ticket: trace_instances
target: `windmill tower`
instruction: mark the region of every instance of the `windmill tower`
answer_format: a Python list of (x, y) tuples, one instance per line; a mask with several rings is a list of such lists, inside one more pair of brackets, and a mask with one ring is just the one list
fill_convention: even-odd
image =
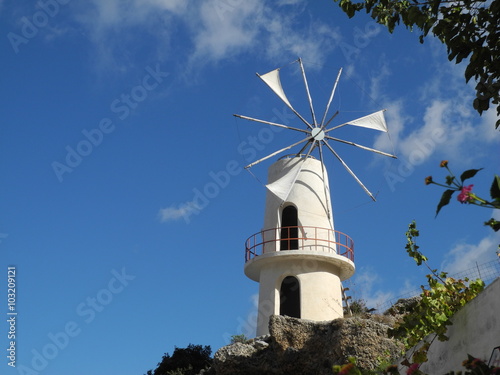
[[(326, 128), (339, 112), (325, 122), (340, 76), (340, 70), (335, 82), (321, 122), (316, 119), (302, 61), (298, 59), (300, 65), (312, 116), (312, 122), (306, 121), (291, 105), (282, 88), (278, 69), (259, 76), (305, 125), (307, 130), (239, 115), (235, 117), (301, 132), (306, 135), (303, 139), (250, 164), (248, 168), (303, 143), (301, 150), (294, 154), (283, 157), (269, 167), (264, 224), (262, 231), (250, 237), (246, 243), (244, 272), (250, 279), (259, 282), (257, 337), (268, 333), (268, 322), (271, 315), (283, 315), (316, 321), (325, 321), (343, 317), (342, 288), (341, 282), (354, 274), (354, 245), (350, 237), (334, 229), (327, 171), (323, 162), (323, 146), (330, 150), (371, 198), (376, 199), (329, 144), (329, 140), (343, 143), (391, 157), (396, 156), (332, 136), (329, 132), (346, 125), (358, 126), (387, 132), (382, 111), (330, 128)], [(319, 152), (319, 160), (311, 155), (316, 148)]]

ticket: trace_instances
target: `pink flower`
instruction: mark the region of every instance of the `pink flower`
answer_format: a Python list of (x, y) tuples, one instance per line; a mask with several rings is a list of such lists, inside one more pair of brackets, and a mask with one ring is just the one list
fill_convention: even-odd
[(349, 364), (342, 366), (341, 371), (337, 374), (340, 375), (348, 375), (353, 368), (354, 368), (354, 364), (353, 363), (349, 363)]
[(474, 185), (471, 185), (467, 186), (463, 186), (461, 190), (461, 191), (457, 197), (457, 200), (461, 203), (466, 203), (471, 200), (470, 196), (469, 195), (472, 190), (473, 186)]
[(407, 371), (407, 375), (411, 375), (417, 371), (418, 371), (420, 365), (418, 364), (420, 363), (415, 363), (411, 364)]

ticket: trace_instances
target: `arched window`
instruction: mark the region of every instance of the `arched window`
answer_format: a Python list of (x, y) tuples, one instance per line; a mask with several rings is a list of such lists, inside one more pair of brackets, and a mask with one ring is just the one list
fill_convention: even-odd
[(284, 278), (281, 284), (280, 293), (280, 315), (284, 315), (297, 318), (300, 318), (300, 287), (299, 282), (297, 278), (292, 276), (288, 276)]
[(281, 239), (280, 244), (280, 250), (298, 250), (298, 225), (297, 210), (295, 206), (289, 205), (283, 209), (282, 214), (282, 218), (281, 223), (282, 226), (280, 236)]

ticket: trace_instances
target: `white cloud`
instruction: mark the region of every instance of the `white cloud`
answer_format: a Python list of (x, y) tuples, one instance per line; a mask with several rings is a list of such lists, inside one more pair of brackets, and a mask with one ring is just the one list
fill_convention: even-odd
[(491, 108), (482, 114), (480, 123), (478, 127), (478, 132), (480, 137), (482, 141), (490, 143), (498, 142), (500, 137), (499, 130), (495, 129), (495, 125), (496, 121), (500, 119), (496, 112), (496, 108)]
[(328, 25), (315, 21), (311, 22), (307, 29), (297, 29), (297, 13), (291, 13), (287, 15), (277, 15), (270, 12), (263, 26), (267, 32), (267, 37), (262, 43), (265, 49), (268, 58), (272, 60), (279, 59), (285, 52), (294, 56), (307, 56), (307, 61), (313, 63), (308, 65), (310, 69), (318, 68), (322, 65), (326, 57), (337, 45), (340, 40), (340, 35), (338, 31)]
[(396, 101), (386, 105), (387, 110), (385, 113), (386, 120), (389, 131), (389, 138), (385, 133), (381, 133), (375, 138), (374, 145), (375, 149), (390, 151), (395, 145), (399, 145), (400, 141), (401, 135), (407, 122), (411, 121), (411, 119), (408, 115), (404, 113), (402, 101)]
[[(492, 233), (479, 241), (475, 244), (467, 243), (463, 242), (459, 243), (446, 254), (441, 268), (451, 275), (462, 272), (497, 258), (496, 252), (500, 242), (500, 232)], [(496, 220), (500, 220), (500, 215), (497, 210), (492, 210), (492, 215)]]
[[(446, 146), (450, 147), (449, 138), (453, 133), (449, 127), (449, 117), (451, 105), (448, 101), (444, 101), (436, 100), (427, 107), (423, 120), (423, 125), (411, 132), (405, 137), (399, 139), (398, 145), (399, 153), (406, 159), (411, 161), (411, 157), (415, 158), (414, 153), (415, 150), (421, 150), (418, 156), (421, 158), (420, 163), (428, 159), (438, 147), (441, 148)], [(442, 131), (435, 132), (438, 128)]]
[(174, 205), (159, 210), (158, 216), (161, 222), (174, 221), (178, 220), (183, 219), (187, 222), (189, 222), (189, 217), (193, 214), (197, 214), (200, 210), (194, 201), (192, 202), (186, 202), (179, 205)]
[(274, 9), (263, 0), (228, 1), (224, 0), (210, 0), (203, 3), (194, 17), (189, 21), (193, 34), (193, 40), (194, 48), (191, 60), (197, 62), (201, 60), (214, 62), (227, 58), (231, 58), (243, 51), (249, 53), (256, 53), (271, 60), (281, 60), (284, 55), (299, 56), (307, 56), (307, 59), (320, 66), (328, 54), (337, 44), (340, 39), (338, 32), (333, 28), (326, 24), (313, 20), (308, 27), (298, 27), (304, 17), (304, 1), (283, 1), (277, 4), (273, 4)]
[(432, 155), (437, 154), (446, 159), (462, 159), (464, 150), (469, 150), (468, 164), (473, 164), (475, 160), (485, 156), (485, 143), (500, 142), (499, 132), (493, 129), (496, 116), (493, 110), (484, 114), (482, 119), (474, 112), (469, 110), (470, 103), (466, 103), (459, 97), (450, 97), (446, 99), (433, 99), (427, 106), (422, 118), (414, 118), (407, 114), (407, 108), (402, 100), (389, 104), (386, 114), (390, 135), (389, 139), (386, 134), (379, 135), (374, 142), (374, 148), (385, 150), (390, 150), (394, 145), (396, 153), (400, 159), (409, 161), (413, 165), (418, 165), (429, 159)]
[(304, 2), (304, 0), (280, 0), (277, 2), (280, 6), (285, 5), (292, 5), (303, 4)]
[(338, 30), (313, 18), (309, 24), (303, 27), (307, 3), (303, 0), (285, 0), (271, 5), (263, 0), (201, 0), (197, 1), (173, 0), (130, 0), (126, 1), (110, 0), (105, 2), (93, 0), (85, 5), (78, 4), (75, 17), (94, 44), (101, 63), (115, 67), (118, 63), (122, 69), (126, 68), (126, 58), (132, 49), (141, 44), (136, 34), (137, 29), (140, 25), (141, 34), (148, 33), (157, 48), (159, 59), (170, 59), (176, 50), (176, 62), (188, 69), (234, 57), (242, 53), (252, 53), (273, 60), (299, 56), (305, 56), (320, 67), (328, 55), (336, 46), (340, 38)]
[(264, 6), (262, 0), (251, 0), (235, 2), (227, 2), (220, 0), (214, 1), (205, 1), (199, 7), (199, 11), (195, 14), (195, 18), (190, 20), (190, 24), (193, 31), (193, 40), (194, 48), (193, 59), (204, 58), (216, 60), (229, 56), (232, 56), (242, 48), (247, 47), (253, 42), (258, 34), (264, 10)]
[[(381, 58), (382, 63), (377, 70), (377, 74), (372, 77), (370, 81), (370, 91), (369, 95), (371, 99), (378, 102), (386, 96), (381, 93), (385, 92), (381, 88), (391, 74), (391, 72), (389, 68), (388, 63), (385, 58)], [(374, 34), (377, 35), (380, 29), (374, 29), (378, 31)], [(370, 38), (373, 36), (367, 36)]]
[[(376, 285), (380, 282), (380, 277), (372, 270), (368, 268), (363, 268), (357, 271), (353, 278), (349, 283), (354, 287), (350, 287), (351, 291), (350, 294), (354, 300), (363, 300), (366, 304), (368, 308), (377, 308), (385, 304), (390, 300), (394, 298), (394, 292), (384, 292), (380, 290), (375, 290)], [(363, 287), (357, 288), (356, 285), (359, 285)]]
[[(464, 75), (465, 64), (454, 64), (450, 62), (443, 62), (444, 49), (441, 43), (431, 41), (434, 60), (430, 62), (434, 70), (433, 75), (424, 80), (422, 84), (414, 89), (419, 95), (411, 101), (404, 99), (391, 103), (391, 98), (379, 94), (379, 87), (384, 84), (390, 72), (380, 69), (384, 74), (372, 80), (371, 85), (371, 96), (389, 103), (386, 114), (391, 140), (385, 134), (379, 135), (374, 142), (374, 147), (383, 150), (389, 150), (392, 146), (391, 141), (395, 146), (398, 157), (415, 165), (422, 163), (435, 154), (445, 159), (462, 159), (465, 149), (468, 155), (467, 163), (471, 164), (483, 157), (488, 157), (486, 144), (498, 143), (500, 139), (498, 132), (493, 127), (498, 118), (494, 109), (484, 113), (482, 117), (471, 107), (474, 96), (473, 83), (465, 84)], [(422, 116), (412, 111), (414, 105), (425, 108)]]
[(93, 0), (89, 2), (69, 3), (73, 8), (73, 16), (77, 24), (78, 33), (82, 33), (88, 37), (95, 49), (91, 55), (98, 70), (121, 72), (126, 71), (136, 63), (130, 56), (141, 57), (144, 53), (143, 43), (148, 43), (152, 48), (148, 49), (150, 56), (143, 56), (147, 60), (155, 59), (161, 60), (171, 52), (171, 43), (177, 29), (178, 25), (187, 14), (191, 2), (186, 0), (111, 0), (103, 1)]
[[(189, 1), (181, 0), (130, 0), (126, 1), (120, 0), (97, 1), (90, 2), (94, 8), (89, 12), (93, 17), (93, 24), (100, 30), (107, 28), (114, 28), (130, 26), (131, 25), (144, 24), (152, 18), (158, 16), (158, 12), (168, 12), (179, 15), (186, 11)], [(87, 21), (90, 22), (89, 18)]]

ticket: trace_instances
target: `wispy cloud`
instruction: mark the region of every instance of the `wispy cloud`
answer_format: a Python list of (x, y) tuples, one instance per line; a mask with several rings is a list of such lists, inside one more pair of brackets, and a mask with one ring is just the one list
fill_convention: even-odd
[(272, 5), (283, 8), (283, 11), (276, 11), (262, 0), (220, 1), (206, 1), (198, 8), (198, 12), (190, 21), (194, 48), (191, 58), (192, 62), (201, 60), (214, 62), (235, 56), (239, 53), (257, 53), (271, 60), (281, 60), (285, 54), (296, 56), (308, 56), (308, 60), (313, 60), (320, 66), (328, 54), (337, 45), (339, 38), (339, 33), (327, 24), (314, 20), (309, 27), (299, 27), (300, 21), (308, 14), (304, 14), (305, 4), (304, 0), (284, 1)]
[(123, 72), (134, 67), (130, 55), (141, 56), (144, 52), (143, 44), (148, 42), (151, 47), (149, 54), (146, 58), (162, 61), (167, 56), (172, 54), (172, 42), (180, 22), (188, 16), (190, 1), (186, 0), (114, 0), (104, 1), (92, 0), (84, 3), (71, 3), (74, 25), (78, 32), (87, 36), (94, 49), (93, 55), (95, 67), (99, 70), (112, 70), (116, 72)]
[(228, 2), (222, 1), (206, 1), (201, 4), (197, 13), (194, 13), (195, 17), (189, 21), (192, 30), (194, 50), (192, 57), (193, 61), (202, 58), (213, 60), (219, 60), (223, 58), (231, 57), (252, 44), (259, 32), (264, 11), (264, 3), (260, 0), (249, 0), (247, 1)]
[(499, 241), (500, 240), (499, 236), (490, 235), (490, 236), (484, 238), (476, 244), (465, 243), (461, 243), (455, 246), (446, 256), (443, 264), (442, 269), (452, 275), (464, 271), (468, 269), (495, 259), (496, 256), (495, 251), (498, 247)]
[(177, 221), (178, 220), (183, 219), (189, 223), (189, 217), (193, 214), (197, 214), (200, 210), (196, 203), (193, 201), (189, 202), (185, 202), (181, 204), (177, 205), (172, 205), (168, 207), (159, 210), (158, 216), (161, 222)]
[[(184, 59), (184, 65), (188, 68), (234, 58), (240, 54), (257, 53), (262, 57), (273, 60), (280, 59), (287, 55), (298, 56), (306, 56), (320, 66), (335, 47), (340, 39), (338, 30), (325, 23), (314, 20), (307, 26), (303, 26), (303, 18), (308, 16), (304, 0), (287, 0), (270, 5), (263, 0), (202, 0), (198, 1), (172, 0), (132, 0), (124, 1), (112, 0), (104, 2), (94, 0), (84, 5), (75, 5), (75, 18), (93, 43), (102, 62), (116, 68), (116, 63), (120, 64), (122, 69), (127, 69), (124, 49), (136, 47), (144, 42), (144, 32), (154, 41), (160, 61), (175, 56), (177, 62)], [(141, 29), (142, 36), (136, 35), (139, 25)], [(182, 55), (173, 52), (182, 50)], [(277, 6), (283, 11), (276, 11)], [(182, 44), (176, 43), (182, 39)]]
[[(399, 153), (406, 159), (410, 158), (413, 150), (418, 149), (422, 145), (439, 143), (439, 148), (446, 148), (453, 151), (454, 147), (450, 143), (456, 144), (462, 142), (463, 137), (469, 132), (469, 128), (461, 129), (453, 129), (453, 127), (462, 127), (459, 125), (451, 123), (452, 104), (448, 101), (434, 100), (426, 109), (421, 126), (402, 137), (397, 141)], [(433, 154), (437, 147), (434, 147), (427, 152), (422, 154), (423, 162)], [(442, 138), (446, 138), (446, 142), (442, 139), (436, 143), (436, 129), (443, 129), (440, 133)]]
[[(377, 70), (377, 74), (373, 76), (370, 80), (370, 88), (369, 92), (370, 98), (375, 101), (379, 102), (386, 99), (383, 88), (387, 84), (388, 80), (392, 73), (389, 67), (389, 63), (383, 54), (380, 59), (380, 65)], [(379, 32), (380, 28), (379, 30), (377, 27), (375, 36)], [(371, 37), (370, 35), (366, 37)]]
[[(471, 243), (461, 242), (457, 244), (446, 254), (441, 268), (450, 274), (458, 273), (497, 258), (496, 251), (498, 248), (500, 241), (500, 232), (493, 232), (489, 235), (488, 235), (476, 243)], [(494, 209), (491, 216), (497, 220), (500, 220), (500, 214)]]
[[(485, 149), (484, 143), (489, 144), (500, 141), (499, 133), (494, 128), (494, 124), (498, 117), (493, 109), (480, 116), (472, 107), (474, 96), (473, 83), (465, 84), (463, 64), (443, 63), (443, 47), (440, 42), (430, 42), (434, 58), (429, 63), (433, 70), (432, 75), (425, 78), (419, 87), (415, 87), (413, 91), (419, 94), (415, 97), (409, 98), (393, 98), (388, 94), (382, 94), (381, 88), (389, 78), (390, 72), (385, 66), (384, 59), (380, 60), (379, 65), (380, 75), (371, 80), (370, 95), (389, 108), (387, 114), (391, 140), (384, 134), (377, 137), (374, 142), (374, 147), (385, 150), (390, 149), (393, 143), (400, 159), (409, 160), (414, 150), (425, 143), (433, 143), (435, 147), (428, 148), (417, 164), (422, 163), (435, 154), (447, 159), (460, 159), (464, 149), (470, 150), (468, 162), (471, 163), (484, 156)], [(413, 111), (414, 102), (425, 108), (421, 115)], [(436, 129), (439, 129), (440, 139), (436, 140)]]
[(298, 18), (307, 16), (300, 13), (284, 12), (279, 16), (269, 11), (262, 24), (266, 32), (266, 39), (261, 43), (265, 48), (266, 53), (269, 59), (274, 60), (279, 59), (285, 52), (294, 56), (307, 56), (308, 61), (314, 62), (310, 69), (321, 67), (326, 57), (340, 42), (340, 34), (338, 30), (326, 24), (316, 21), (311, 22), (309, 28), (297, 28)]
[(91, 5), (91, 9), (87, 9), (89, 14), (94, 16), (93, 24), (101, 30), (107, 28), (115, 28), (126, 27), (132, 25), (143, 25), (146, 21), (151, 21), (153, 17), (158, 16), (158, 12), (168, 12), (173, 14), (180, 15), (186, 11), (189, 1), (181, 0), (127, 0), (129, 1), (114, 0), (100, 1), (94, 0), (87, 3)]
[(394, 145), (398, 156), (402, 159), (411, 161), (412, 155), (419, 149), (425, 149), (425, 152), (420, 152), (417, 164), (423, 163), (435, 153), (446, 159), (460, 159), (464, 149), (472, 150), (477, 148), (477, 152), (469, 152), (468, 162), (472, 163), (483, 155), (484, 149), (484, 143), (498, 143), (500, 139), (498, 132), (494, 130), (494, 124), (496, 120), (496, 115), (493, 110), (487, 112), (480, 118), (478, 114), (470, 109), (471, 105), (467, 98), (458, 94), (451, 93), (444, 95), (438, 96), (429, 100), (422, 117), (418, 118), (411, 115), (407, 103), (401, 99), (388, 105), (387, 120), (390, 133), (390, 139), (384, 134), (378, 136), (374, 142), (374, 147), (385, 151)]
[[(352, 292), (351, 296), (356, 300), (357, 299), (363, 300), (369, 308), (376, 308), (379, 306), (383, 305), (389, 300), (394, 298), (394, 292), (385, 292), (380, 289), (376, 290), (377, 286), (381, 281), (380, 277), (372, 269), (364, 267), (356, 271), (356, 273), (350, 282), (355, 286), (351, 288)], [(362, 285), (362, 288), (356, 288), (356, 285)]]
[[(385, 134), (379, 134), (375, 139), (374, 144), (374, 148), (381, 150), (390, 150), (394, 147), (400, 145), (400, 141), (403, 136), (402, 134), (405, 128), (405, 124), (409, 123), (412, 119), (409, 115), (405, 113), (403, 102), (400, 100), (392, 102), (386, 104), (386, 109), (385, 116), (389, 130), (390, 138)], [(400, 148), (395, 152), (399, 155)]]

